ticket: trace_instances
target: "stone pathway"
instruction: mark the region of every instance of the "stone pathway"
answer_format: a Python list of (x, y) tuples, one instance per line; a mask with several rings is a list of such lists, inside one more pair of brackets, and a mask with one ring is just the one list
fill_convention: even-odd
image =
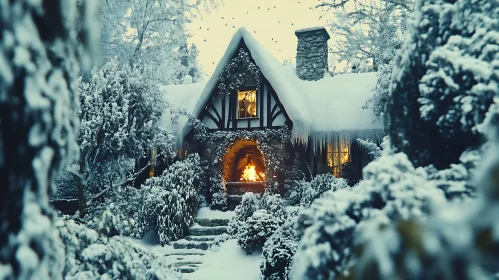
[(171, 264), (179, 269), (183, 274), (183, 279), (188, 278), (188, 274), (197, 270), (202, 263), (207, 250), (212, 246), (216, 238), (227, 232), (227, 226), (230, 219), (209, 218), (195, 219), (195, 225), (189, 229), (189, 235), (183, 239), (173, 242), (172, 243), (172, 249), (167, 252), (166, 254)]

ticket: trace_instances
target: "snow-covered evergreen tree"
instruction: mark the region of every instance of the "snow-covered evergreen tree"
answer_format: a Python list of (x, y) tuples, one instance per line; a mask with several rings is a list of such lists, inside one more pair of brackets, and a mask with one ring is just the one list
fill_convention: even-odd
[(138, 173), (132, 173), (136, 159), (147, 155), (151, 149), (158, 147), (164, 156), (169, 156), (171, 152), (171, 136), (156, 125), (166, 106), (165, 102), (162, 98), (156, 85), (144, 76), (139, 69), (132, 68), (127, 65), (120, 65), (115, 58), (104, 65), (93, 70), (87, 82), (81, 80), (80, 87), (80, 99), (81, 107), (79, 114), (81, 123), (78, 133), (78, 141), (80, 146), (79, 173), (74, 175), (77, 181), (81, 206), (80, 211), (80, 216), (84, 215), (88, 200), (110, 189), (132, 181)]
[(228, 233), (235, 237), (241, 227), (252, 214), (261, 207), (260, 203), (259, 195), (251, 192), (247, 192), (242, 195), (241, 202), (235, 209), (235, 214), (229, 222), (228, 227)]
[(176, 162), (163, 172), (161, 176), (148, 179), (142, 187), (143, 199), (139, 215), (140, 230), (139, 235), (141, 237), (151, 230), (155, 230), (158, 234), (160, 242), (163, 245), (180, 238), (184, 237), (194, 220), (198, 207), (197, 198), (198, 188), (202, 172), (199, 155), (194, 154), (188, 156), (185, 160)]
[[(52, 211), (49, 205), (49, 199), (53, 191), (53, 181), (60, 169), (68, 165), (76, 156), (77, 98), (76, 76), (78, 72), (77, 57), (83, 58), (84, 51), (92, 49), (97, 22), (94, 17), (96, 5), (95, 1), (45, 0), (47, 1), (0, 1), (0, 184), (1, 188), (0, 201), (0, 279), (62, 279), (63, 261), (62, 243), (52, 224)], [(86, 58), (81, 62), (90, 62)]]
[(299, 239), (294, 229), (295, 220), (294, 217), (289, 219), (280, 227), (272, 235), (265, 243), (262, 252), (263, 261), (260, 266), (261, 274), (264, 279), (279, 280), (287, 280), (292, 260), (297, 250)]
[(410, 28), (409, 39), (404, 46), (401, 56), (396, 59), (394, 70), (392, 91), (388, 105), (388, 126), (392, 143), (400, 151), (405, 152), (416, 165), (425, 165), (434, 164), (437, 169), (447, 168), (451, 163), (456, 163), (464, 150), (479, 146), (483, 140), (476, 127), (485, 119), (485, 114), (499, 93), (497, 69), (498, 29), (498, 6), (496, 1), (478, 1), (474, 2), (453, 0), (454, 1), (418, 1), (416, 17)]

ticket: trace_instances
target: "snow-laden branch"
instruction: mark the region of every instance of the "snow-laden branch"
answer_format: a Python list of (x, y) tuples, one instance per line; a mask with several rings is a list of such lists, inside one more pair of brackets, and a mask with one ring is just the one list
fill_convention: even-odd
[(142, 168), (137, 171), (133, 173), (125, 179), (120, 182), (113, 184), (111, 182), (110, 186), (104, 189), (100, 192), (89, 199), (86, 204), (88, 206), (95, 200), (99, 198), (112, 188), (119, 187), (135, 179), (138, 175), (151, 166), (152, 162), (162, 155), (162, 152), (161, 152), (157, 154), (157, 155), (153, 157), (151, 161)]

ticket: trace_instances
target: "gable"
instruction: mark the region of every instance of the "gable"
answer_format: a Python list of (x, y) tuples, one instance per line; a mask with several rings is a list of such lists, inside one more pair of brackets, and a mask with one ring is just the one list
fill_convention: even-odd
[[(270, 128), (279, 128), (285, 125), (292, 126), (292, 122), (284, 107), (272, 86), (262, 73), (260, 81), (254, 82), (248, 82), (240, 87), (241, 91), (231, 90), (230, 93), (223, 94), (220, 90), (220, 78), (217, 82), (203, 108), (197, 117), (208, 129), (215, 130), (222, 130)], [(245, 112), (238, 97), (246, 92), (255, 98), (251, 104), (252, 108), (251, 115), (240, 114)], [(256, 64), (251, 55), (243, 39), (241, 39), (237, 48), (228, 63), (233, 62), (241, 50), (248, 53), (251, 63)]]
[[(285, 118), (287, 117), (292, 124), (292, 139), (307, 142), (312, 124), (311, 118), (307, 112), (309, 110), (302, 105), (305, 104), (302, 96), (292, 84), (287, 81), (285, 76), (281, 71), (282, 65), (264, 48), (252, 36), (246, 29), (240, 28), (233, 37), (224, 55), (218, 64), (210, 80), (208, 81), (194, 110), (193, 115), (200, 116), (203, 111), (211, 100), (213, 92), (217, 87), (219, 77), (224, 67), (233, 57), (237, 52), (241, 43), (245, 45), (250, 54), (253, 61), (258, 67), (275, 94), (276, 100), (278, 99), (282, 106), (281, 112)], [(183, 135), (185, 136), (193, 127), (189, 124), (184, 127)]]

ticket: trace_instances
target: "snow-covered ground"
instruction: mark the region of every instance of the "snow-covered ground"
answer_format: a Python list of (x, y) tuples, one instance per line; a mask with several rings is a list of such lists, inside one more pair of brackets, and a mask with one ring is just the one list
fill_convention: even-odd
[(207, 218), (214, 219), (230, 219), (234, 215), (234, 211), (229, 211), (223, 212), (225, 211), (212, 210), (208, 207), (203, 207), (201, 208), (200, 208), (197, 215), (197, 219), (203, 219)]
[(241, 280), (256, 280), (260, 279), (260, 274), (261, 252), (255, 252), (251, 255), (247, 255), (237, 244), (236, 240), (232, 239), (222, 243), (218, 251), (209, 251), (204, 257), (204, 262), (197, 271), (191, 274), (188, 274), (186, 278), (190, 280), (209, 280), (213, 279), (220, 280), (232, 280), (236, 279)]

